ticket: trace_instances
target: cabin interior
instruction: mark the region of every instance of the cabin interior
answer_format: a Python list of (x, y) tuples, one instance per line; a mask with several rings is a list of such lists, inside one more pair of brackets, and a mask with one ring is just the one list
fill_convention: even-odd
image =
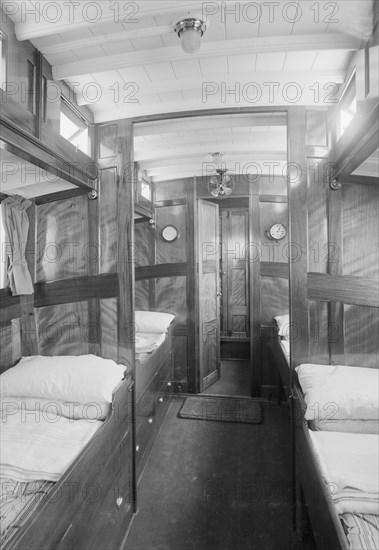
[[(0, 58), (1, 235), (0, 350), (3, 442), (0, 458), (2, 547), (7, 550), (251, 550), (371, 550), (379, 548), (378, 468), (379, 270), (378, 100), (378, 0), (248, 2), (115, 2), (3, 0), (1, 5)], [(325, 461), (336, 447), (340, 469)], [(358, 483), (357, 462), (370, 480)], [(340, 492), (351, 486), (357, 491), (348, 499)], [(342, 481), (339, 471), (346, 468), (348, 480)], [(346, 449), (359, 449), (351, 460)]]

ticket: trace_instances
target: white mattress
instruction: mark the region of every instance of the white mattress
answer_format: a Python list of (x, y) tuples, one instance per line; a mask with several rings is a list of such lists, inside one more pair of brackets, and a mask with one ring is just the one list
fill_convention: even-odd
[(289, 341), (282, 338), (281, 339), (280, 337), (279, 342), (285, 358), (288, 364), (289, 364), (290, 360), (290, 343)]
[(150, 353), (154, 351), (164, 342), (167, 333), (155, 333), (137, 332), (135, 336), (135, 350), (137, 354)]

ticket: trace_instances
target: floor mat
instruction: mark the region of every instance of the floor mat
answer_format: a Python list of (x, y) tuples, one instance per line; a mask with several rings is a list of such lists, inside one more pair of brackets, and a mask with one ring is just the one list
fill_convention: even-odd
[(183, 418), (194, 419), (206, 421), (236, 422), (241, 423), (256, 423), (258, 424), (262, 422), (262, 409), (261, 404), (258, 400), (254, 400), (250, 398), (240, 398), (218, 397), (195, 395), (186, 398), (179, 412), (178, 417)]

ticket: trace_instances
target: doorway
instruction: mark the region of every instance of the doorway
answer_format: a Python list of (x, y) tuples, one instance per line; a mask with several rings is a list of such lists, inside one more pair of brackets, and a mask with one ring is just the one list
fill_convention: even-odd
[(220, 295), (219, 306), (220, 328), (220, 360), (219, 377), (202, 393), (245, 397), (251, 395), (251, 374), (250, 351), (249, 318), (249, 283), (248, 260), (249, 211), (247, 198), (234, 198), (223, 201), (218, 201), (219, 213), (219, 245)]

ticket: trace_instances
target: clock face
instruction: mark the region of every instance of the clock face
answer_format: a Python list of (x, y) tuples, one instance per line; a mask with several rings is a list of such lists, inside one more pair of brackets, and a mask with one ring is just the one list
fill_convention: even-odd
[(273, 239), (278, 241), (284, 238), (285, 238), (287, 232), (286, 228), (283, 224), (279, 223), (276, 223), (272, 225), (268, 231), (268, 235)]
[(163, 228), (161, 235), (162, 234), (163, 239), (168, 242), (172, 242), (176, 240), (178, 237), (178, 231), (176, 227), (172, 225), (168, 225)]

